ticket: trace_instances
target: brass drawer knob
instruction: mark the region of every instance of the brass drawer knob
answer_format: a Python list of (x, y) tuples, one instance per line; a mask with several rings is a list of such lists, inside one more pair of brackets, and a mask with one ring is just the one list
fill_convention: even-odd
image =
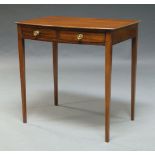
[(83, 39), (83, 34), (78, 34), (77, 36), (77, 40), (79, 40), (79, 41)]
[(33, 32), (33, 36), (35, 37), (39, 35), (40, 33), (40, 31), (38, 30), (34, 31)]

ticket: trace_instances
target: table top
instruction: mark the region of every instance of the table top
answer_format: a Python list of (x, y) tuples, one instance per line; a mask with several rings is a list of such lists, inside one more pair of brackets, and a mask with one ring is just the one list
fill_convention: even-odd
[(33, 19), (16, 22), (18, 24), (30, 25), (41, 26), (53, 27), (60, 28), (71, 28), (90, 29), (107, 30), (115, 30), (120, 28), (125, 27), (136, 24), (140, 22), (139, 20), (127, 19), (115, 19), (97, 18), (87, 18), (73, 17), (55, 16), (47, 16), (49, 17), (44, 17)]

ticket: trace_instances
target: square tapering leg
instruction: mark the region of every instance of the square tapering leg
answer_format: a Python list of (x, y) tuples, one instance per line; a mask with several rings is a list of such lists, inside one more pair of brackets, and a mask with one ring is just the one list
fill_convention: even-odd
[(136, 76), (137, 60), (137, 34), (135, 38), (132, 38), (132, 44), (131, 59), (131, 120), (134, 120), (135, 116), (135, 103), (136, 87)]
[(57, 42), (53, 42), (53, 70), (54, 84), (54, 102), (55, 106), (58, 106), (58, 43)]
[(21, 29), (19, 25), (18, 28), (18, 43), (19, 59), (20, 74), (21, 86), (21, 90), (22, 102), (22, 106), (23, 122), (26, 123), (27, 121), (27, 117), (26, 102), (26, 86), (25, 71), (25, 49), (24, 38), (23, 40), (21, 33)]
[(105, 51), (105, 141), (108, 142), (109, 142), (110, 132), (110, 110), (111, 94), (111, 80), (112, 64), (112, 40), (111, 33), (107, 32), (106, 34)]

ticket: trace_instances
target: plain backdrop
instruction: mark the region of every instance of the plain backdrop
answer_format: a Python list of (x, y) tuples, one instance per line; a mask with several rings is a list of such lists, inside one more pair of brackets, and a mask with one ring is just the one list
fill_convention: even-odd
[[(154, 37), (155, 31), (155, 5), (0, 5), (0, 150), (155, 150), (155, 93), (155, 53), (154, 49), (155, 41)], [(54, 107), (53, 96), (52, 51), (52, 44), (45, 42), (26, 41), (26, 67), (27, 91), (28, 123), (22, 124), (21, 106), (20, 85), (18, 59), (16, 21), (52, 15), (107, 18), (128, 18), (141, 20), (139, 27), (138, 62), (137, 75), (136, 115), (135, 122), (130, 121), (130, 91), (131, 47), (131, 40), (115, 45), (113, 49), (112, 95), (111, 110), (111, 138), (108, 144), (104, 142), (104, 47), (100, 46), (72, 45), (68, 44), (59, 44), (59, 102), (60, 106)]]

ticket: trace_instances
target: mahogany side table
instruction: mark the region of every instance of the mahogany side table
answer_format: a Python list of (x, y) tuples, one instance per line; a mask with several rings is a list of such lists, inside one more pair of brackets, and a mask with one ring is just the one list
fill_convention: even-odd
[(134, 120), (135, 102), (136, 77), (137, 52), (137, 48), (138, 28), (139, 20), (116, 19), (84, 18), (72, 17), (54, 16), (46, 17), (28, 20), (21, 21), (17, 22), (18, 38), (19, 61), (20, 67), (21, 90), (22, 100), (22, 106), (23, 122), (26, 123), (27, 121), (26, 98), (26, 90), (25, 67), (25, 50), (24, 43), (25, 39), (28, 39), (42, 41), (47, 41), (53, 43), (53, 64), (54, 86), (54, 97), (55, 105), (58, 106), (58, 43), (67, 43), (82, 44), (101, 45), (105, 45), (105, 141), (109, 143), (110, 127), (110, 113), (111, 91), (111, 83), (112, 61), (112, 51), (113, 45), (129, 39), (133, 40), (132, 41), (131, 60), (131, 120)]

